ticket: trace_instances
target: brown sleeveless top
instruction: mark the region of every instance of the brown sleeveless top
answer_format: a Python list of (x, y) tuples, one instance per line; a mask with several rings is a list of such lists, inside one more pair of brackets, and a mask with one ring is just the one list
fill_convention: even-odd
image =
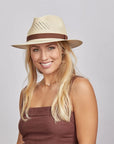
[(25, 144), (78, 144), (78, 142), (76, 132), (75, 116), (73, 111), (72, 110), (71, 115), (70, 122), (63, 121), (63, 120), (59, 122), (55, 122), (51, 114), (51, 106), (48, 106), (44, 107), (39, 107), (29, 108), (29, 110), (28, 114), (32, 118), (25, 122), (21, 119), (19, 120), (18, 127), (23, 139), (24, 143)]
[(51, 115), (51, 106), (47, 107), (38, 107), (30, 108), (29, 111), (29, 116), (32, 118), (25, 122), (21, 119), (20, 118), (19, 125), (19, 130), (22, 135), (24, 143), (25, 144), (78, 144), (77, 138), (76, 135), (76, 129), (74, 113), (73, 110), (71, 114), (71, 118), (70, 122), (63, 121), (57, 122), (56, 123)]

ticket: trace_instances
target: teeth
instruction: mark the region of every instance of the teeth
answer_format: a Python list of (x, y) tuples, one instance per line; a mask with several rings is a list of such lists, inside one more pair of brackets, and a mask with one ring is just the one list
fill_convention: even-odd
[(52, 63), (50, 62), (45, 64), (41, 63), (41, 65), (46, 66), (50, 65)]

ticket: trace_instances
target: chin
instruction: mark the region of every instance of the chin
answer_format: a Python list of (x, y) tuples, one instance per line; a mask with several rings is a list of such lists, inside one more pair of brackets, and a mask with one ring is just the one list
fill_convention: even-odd
[(47, 70), (43, 71), (45, 70), (40, 70), (40, 72), (44, 75), (50, 75), (56, 72), (58, 70), (56, 69), (54, 70)]

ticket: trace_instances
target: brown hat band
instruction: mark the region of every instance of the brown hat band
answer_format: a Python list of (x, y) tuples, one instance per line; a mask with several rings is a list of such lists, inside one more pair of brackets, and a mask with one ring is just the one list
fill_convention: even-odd
[(36, 39), (47, 38), (57, 38), (64, 39), (68, 39), (68, 36), (63, 34), (51, 33), (43, 33), (41, 34), (36, 34), (30, 35), (27, 37), (27, 41)]

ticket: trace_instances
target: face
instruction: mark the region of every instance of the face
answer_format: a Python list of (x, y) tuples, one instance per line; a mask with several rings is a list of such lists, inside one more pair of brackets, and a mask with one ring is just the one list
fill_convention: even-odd
[(31, 56), (34, 66), (45, 75), (48, 75), (53, 73), (56, 72), (56, 71), (59, 67), (62, 61), (62, 52), (61, 48), (58, 44), (57, 42), (50, 42), (52, 43), (48, 43), (35, 45), (30, 46)]

